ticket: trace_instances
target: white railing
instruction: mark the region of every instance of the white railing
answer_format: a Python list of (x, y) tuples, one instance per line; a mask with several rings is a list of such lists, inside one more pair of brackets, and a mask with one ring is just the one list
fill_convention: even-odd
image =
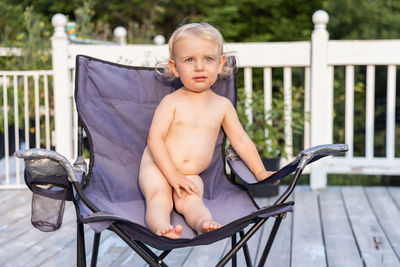
[[(281, 42), (277, 43), (237, 43), (227, 44), (225, 50), (234, 53), (238, 60), (238, 67), (244, 69), (244, 82), (248, 120), (252, 122), (252, 113), (250, 105), (252, 100), (253, 68), (263, 68), (265, 110), (271, 109), (272, 89), (273, 82), (272, 77), (273, 68), (283, 68), (283, 82), (285, 107), (285, 118), (286, 126), (284, 130), (285, 134), (286, 152), (289, 160), (293, 155), (293, 147), (291, 123), (292, 119), (292, 111), (291, 107), (292, 97), (292, 67), (304, 68), (305, 108), (305, 113), (310, 113), (311, 103), (310, 58), (311, 42)], [(136, 66), (153, 66), (158, 62), (168, 59), (168, 45), (99, 45), (69, 44), (64, 30), (66, 20), (60, 16), (52, 20), (56, 29), (53, 38), (53, 59), (55, 78), (54, 76), (55, 85), (60, 79), (60, 90), (55, 93), (65, 95), (63, 103), (69, 103), (73, 98), (72, 94), (74, 83), (70, 75), (74, 73), (76, 55), (83, 54), (109, 61)], [(66, 129), (70, 124), (65, 124), (65, 114), (62, 122), (56, 122), (56, 131), (71, 134), (71, 139), (64, 135), (60, 143), (56, 142), (58, 151), (70, 158), (74, 158), (77, 154), (72, 145), (66, 144), (64, 140), (71, 140), (75, 136), (76, 126)], [(305, 121), (304, 147), (309, 147), (311, 143), (310, 121)], [(76, 125), (76, 115), (72, 106), (68, 105), (70, 109), (68, 121), (73, 121), (73, 125)], [(66, 88), (66, 77), (71, 87)], [(57, 101), (61, 101), (56, 99), (56, 115), (57, 113)], [(56, 68), (61, 70), (59, 76)], [(330, 143), (329, 139), (323, 143)]]
[[(250, 105), (252, 100), (253, 68), (263, 68), (265, 109), (271, 109), (272, 81), (272, 71), (276, 68), (283, 68), (283, 80), (286, 126), (284, 130), (287, 144), (286, 151), (289, 157), (293, 156), (291, 123), (292, 119), (292, 68), (297, 67), (304, 68), (304, 108), (305, 114), (309, 113), (311, 120), (305, 122), (304, 131), (304, 147), (313, 146), (333, 142), (334, 86), (334, 67), (344, 65), (346, 69), (346, 97), (345, 134), (345, 143), (349, 145), (350, 149), (346, 156), (323, 160), (310, 169), (310, 184), (313, 189), (325, 188), (327, 181), (327, 173), (392, 174), (400, 174), (400, 168), (396, 168), (400, 159), (395, 158), (395, 109), (396, 65), (400, 64), (400, 40), (336, 41), (330, 41), (326, 28), (329, 18), (325, 11), (317, 11), (312, 18), (315, 26), (310, 42), (248, 43), (227, 44), (226, 51), (234, 51), (238, 59), (238, 66), (244, 69), (244, 83), (246, 96), (247, 117), (250, 122), (253, 116)], [(73, 69), (75, 65), (75, 55), (83, 54), (125, 64), (144, 66), (154, 66), (155, 62), (168, 58), (168, 50), (166, 45), (157, 46), (151, 45), (101, 46), (76, 45), (67, 45), (61, 54), (53, 54), (55, 64), (64, 66), (63, 74), (67, 72), (68, 68)], [(373, 151), (374, 137), (374, 65), (388, 65), (387, 95), (389, 100), (387, 106), (386, 149), (386, 158), (376, 158)], [(354, 157), (354, 65), (367, 65), (366, 130), (366, 157)], [(63, 24), (54, 24), (56, 28), (65, 29)], [(59, 74), (55, 73), (55, 81)]]
[[(53, 86), (52, 85), (52, 71), (0, 71), (0, 85), (2, 89), (2, 100), (3, 104), (1, 109), (3, 120), (4, 138), (4, 156), (0, 162), (0, 188), (21, 188), (24, 184), (22, 179), (23, 161), (9, 155), (14, 151), (21, 149), (33, 147), (50, 149), (52, 145), (51, 140), (51, 120), (53, 120), (52, 103)], [(14, 145), (10, 148), (10, 133), (14, 140)], [(24, 130), (20, 137), (20, 128)]]
[[(330, 41), (326, 26), (329, 18), (325, 11), (317, 11), (312, 18), (315, 26), (310, 41), (298, 42), (256, 43), (238, 43), (226, 45), (226, 50), (235, 52), (239, 67), (244, 69), (244, 82), (248, 120), (252, 121), (251, 100), (254, 68), (263, 68), (265, 110), (270, 110), (273, 80), (272, 73), (277, 68), (283, 69), (282, 83), (284, 88), (285, 120), (286, 151), (290, 158), (293, 152), (292, 142), (293, 134), (290, 126), (292, 119), (292, 68), (302, 68), (304, 75), (304, 112), (310, 114), (310, 121), (305, 121), (304, 132), (304, 147), (306, 147), (333, 142), (334, 86), (334, 69), (339, 66), (345, 66), (346, 71), (345, 94), (345, 143), (349, 145), (350, 149), (346, 156), (322, 160), (310, 169), (310, 184), (313, 189), (321, 189), (327, 185), (327, 173), (376, 174), (400, 175), (399, 160), (395, 155), (396, 65), (400, 65), (400, 40), (336, 41)], [(154, 66), (155, 62), (168, 58), (168, 50), (166, 45), (89, 45), (69, 43), (65, 31), (66, 18), (59, 14), (52, 19), (55, 30), (52, 40), (53, 52), (55, 127), (56, 133), (54, 142), (57, 150), (71, 160), (76, 156), (76, 126), (76, 116), (73, 105), (73, 80), (76, 54), (83, 54), (119, 63), (140, 66)], [(376, 65), (386, 65), (388, 70), (387, 78), (386, 139), (386, 157), (377, 157), (374, 153), (374, 119), (376, 112), (374, 108), (375, 84), (375, 69)], [(366, 66), (366, 118), (357, 118), (365, 121), (365, 156), (354, 157), (354, 107), (358, 103), (354, 103), (354, 66)]]
[[(333, 81), (333, 70), (335, 66), (345, 65), (345, 75), (346, 79), (345, 84), (345, 141), (349, 146), (349, 151), (344, 158), (333, 158), (327, 165), (327, 171), (333, 173), (398, 175), (400, 171), (398, 167), (400, 163), (400, 158), (396, 158), (395, 154), (396, 102), (396, 65), (400, 65), (400, 55), (395, 52), (400, 50), (400, 40), (377, 40), (373, 41), (330, 41), (327, 62), (329, 66), (329, 79)], [(365, 153), (364, 157), (354, 157), (354, 151), (354, 109), (355, 105), (354, 100), (354, 76), (355, 72), (354, 67), (357, 65), (366, 66), (366, 118), (356, 118), (365, 120)], [(386, 148), (384, 157), (377, 157), (374, 153), (374, 141), (375, 131), (374, 127), (375, 109), (375, 93), (377, 88), (375, 86), (375, 68), (379, 65), (384, 65), (387, 69), (387, 84), (386, 88), (380, 88), (386, 90)]]
[(22, 54), (22, 49), (20, 48), (12, 48), (4, 47), (0, 47), (0, 56), (21, 56)]

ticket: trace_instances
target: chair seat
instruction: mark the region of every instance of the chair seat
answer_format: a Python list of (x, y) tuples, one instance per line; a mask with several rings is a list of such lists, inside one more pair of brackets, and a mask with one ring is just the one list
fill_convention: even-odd
[(237, 191), (232, 187), (233, 190), (227, 194), (221, 194), (217, 199), (204, 199), (205, 204), (210, 210), (216, 221), (220, 222), (223, 226), (219, 229), (205, 234), (199, 235), (187, 225), (183, 217), (174, 210), (171, 215), (171, 221), (173, 225), (180, 224), (183, 226), (182, 238), (178, 239), (171, 239), (156, 235), (146, 227), (145, 220), (145, 205), (144, 201), (138, 200), (111, 203), (102, 199), (96, 199), (86, 192), (86, 196), (92, 201), (95, 201), (97, 206), (103, 212), (95, 213), (91, 213), (87, 207), (81, 202), (79, 204), (81, 211), (82, 221), (86, 223), (97, 232), (101, 232), (109, 227), (112, 223), (116, 223), (131, 239), (141, 241), (159, 249), (170, 249), (189, 246), (202, 245), (206, 245), (228, 237), (253, 222), (256, 218), (267, 217), (292, 211), (292, 207), (293, 203), (289, 203), (278, 206), (268, 207), (260, 209), (252, 201), (244, 191)]

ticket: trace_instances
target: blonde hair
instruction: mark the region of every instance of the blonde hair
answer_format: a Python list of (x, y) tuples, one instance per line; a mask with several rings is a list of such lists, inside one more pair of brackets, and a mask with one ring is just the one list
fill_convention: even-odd
[[(224, 45), (224, 40), (222, 35), (216, 28), (211, 25), (207, 23), (190, 23), (181, 26), (177, 28), (171, 36), (168, 42), (169, 48), (170, 59), (175, 60), (175, 53), (174, 49), (177, 42), (179, 40), (183, 37), (189, 34), (193, 34), (201, 37), (207, 40), (213, 41), (217, 47), (217, 54), (219, 57), (223, 55), (227, 55), (224, 51), (223, 47)], [(227, 58), (220, 75), (222, 77), (227, 77), (231, 75), (233, 71), (234, 67), (233, 68), (234, 62), (228, 56)], [(167, 79), (171, 80), (176, 79), (172, 71), (167, 63), (162, 63), (164, 70), (164, 75)]]

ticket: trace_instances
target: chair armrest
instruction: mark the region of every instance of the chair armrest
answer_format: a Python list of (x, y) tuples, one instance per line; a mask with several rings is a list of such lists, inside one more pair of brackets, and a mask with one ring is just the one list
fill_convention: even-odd
[(348, 151), (348, 146), (344, 144), (329, 144), (327, 145), (321, 145), (312, 147), (307, 149), (300, 152), (297, 157), (290, 162), (268, 178), (262, 181), (258, 181), (254, 175), (231, 147), (227, 149), (227, 153), (226, 159), (232, 173), (240, 180), (241, 184), (246, 186), (260, 184), (269, 184), (281, 179), (293, 173), (299, 168), (304, 169), (305, 166), (324, 157), (337, 155)]
[[(40, 180), (41, 183), (62, 183), (69, 182), (75, 190), (75, 192), (85, 205), (94, 212), (98, 212), (99, 210), (85, 195), (80, 185), (82, 176), (86, 171), (86, 166), (83, 158), (78, 158), (73, 167), (65, 157), (54, 151), (42, 149), (30, 149), (25, 151), (20, 150), (14, 153), (16, 157), (24, 159), (26, 171), (30, 173), (32, 179)], [(64, 181), (66, 176), (69, 181)], [(28, 187), (31, 185), (27, 182)]]
[(25, 163), (25, 168), (32, 176), (34, 178), (57, 177), (65, 175), (67, 176), (70, 182), (78, 182), (75, 176), (74, 170), (71, 164), (65, 157), (58, 153), (54, 151), (36, 148), (35, 149), (23, 150), (19, 150), (14, 153), (16, 157), (24, 159)]
[[(259, 182), (255, 179), (254, 175), (250, 172), (244, 162), (230, 151), (227, 155), (227, 160), (228, 164), (231, 168), (231, 172), (240, 180), (240, 184), (233, 181), (240, 186), (248, 188), (261, 184), (268, 184), (281, 179), (295, 172), (287, 189), (277, 199), (274, 204), (282, 204), (290, 195), (293, 191), (302, 172), (306, 165), (327, 156), (337, 155), (345, 152), (348, 150), (348, 146), (344, 144), (332, 144), (328, 145), (323, 145), (317, 146), (301, 151), (297, 157), (285, 166), (269, 177), (269, 178)], [(247, 171), (244, 169), (247, 168)]]

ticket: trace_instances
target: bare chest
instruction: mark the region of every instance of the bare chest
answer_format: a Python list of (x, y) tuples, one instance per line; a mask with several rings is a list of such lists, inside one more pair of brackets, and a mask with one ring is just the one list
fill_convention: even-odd
[(171, 130), (177, 131), (182, 130), (190, 130), (196, 131), (200, 130), (213, 131), (211, 132), (218, 131), (221, 127), (223, 116), (221, 113), (221, 111), (211, 106), (202, 109), (197, 107), (186, 107), (177, 108), (175, 112), (173, 121), (171, 126)]

